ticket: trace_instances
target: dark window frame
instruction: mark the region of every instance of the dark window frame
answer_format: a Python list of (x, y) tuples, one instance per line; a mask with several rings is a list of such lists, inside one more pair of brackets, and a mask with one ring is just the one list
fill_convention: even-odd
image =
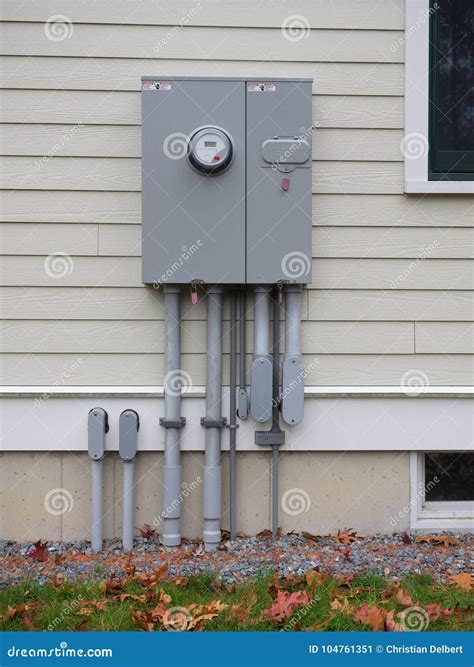
[(444, 0), (430, 0), (429, 39), (429, 143), (428, 170), (428, 181), (436, 181), (440, 180), (451, 181), (474, 181), (474, 151), (451, 151), (439, 149), (436, 129), (440, 114), (440, 110), (434, 102), (437, 98), (439, 85), (439, 73), (438, 64), (444, 58), (436, 47), (439, 37), (439, 14), (436, 7)]

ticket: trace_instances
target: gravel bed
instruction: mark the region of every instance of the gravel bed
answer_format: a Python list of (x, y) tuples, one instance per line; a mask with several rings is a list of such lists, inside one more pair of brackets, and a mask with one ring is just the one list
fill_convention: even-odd
[(213, 573), (228, 585), (261, 575), (266, 572), (276, 572), (283, 577), (304, 575), (306, 571), (316, 569), (329, 575), (344, 576), (370, 571), (392, 578), (410, 574), (429, 573), (442, 582), (454, 575), (474, 569), (473, 534), (444, 533), (457, 539), (457, 544), (440, 545), (416, 542), (417, 534), (374, 535), (366, 537), (359, 537), (349, 545), (338, 542), (335, 536), (307, 537), (297, 534), (289, 534), (274, 540), (270, 537), (240, 537), (234, 540), (224, 539), (215, 553), (205, 553), (201, 542), (189, 542), (172, 552), (166, 552), (156, 539), (136, 538), (134, 551), (130, 554), (123, 553), (120, 540), (104, 541), (104, 551), (100, 554), (93, 554), (89, 542), (49, 542), (45, 550), (45, 561), (39, 561), (29, 555), (34, 551), (34, 544), (0, 541), (0, 587), (5, 587), (26, 579), (33, 579), (45, 584), (56, 577), (72, 580), (91, 580), (98, 581), (112, 577), (124, 578), (132, 565), (137, 573), (151, 574), (166, 564), (168, 578), (185, 577), (205, 573)]

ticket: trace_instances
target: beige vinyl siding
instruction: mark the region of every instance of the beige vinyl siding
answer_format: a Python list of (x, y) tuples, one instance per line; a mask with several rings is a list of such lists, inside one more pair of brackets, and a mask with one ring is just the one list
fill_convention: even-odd
[[(381, 3), (371, 0), (300, 0), (297, 13), (280, 3), (229, 0), (224, 3), (201, 3), (200, 11), (182, 0), (157, 4), (149, 0), (102, 0), (98, 2), (53, 0), (24, 4), (8, 0), (3, 3), (1, 148), (2, 170), (0, 305), (4, 322), (0, 334), (3, 351), (2, 372), (4, 384), (160, 385), (164, 373), (162, 291), (141, 285), (140, 248), (140, 76), (147, 74), (223, 76), (313, 76), (313, 121), (316, 126), (313, 150), (313, 285), (305, 292), (302, 335), (307, 385), (399, 385), (404, 372), (413, 368), (427, 374), (431, 385), (460, 385), (472, 383), (472, 330), (467, 322), (474, 320), (472, 255), (474, 218), (473, 198), (462, 196), (407, 196), (403, 194), (403, 15), (403, 0)], [(184, 298), (183, 365), (197, 385), (205, 383), (205, 300), (194, 307)], [(304, 16), (312, 30), (296, 43), (285, 39), (279, 26), (293, 12)], [(73, 34), (60, 42), (46, 39), (44, 21), (58, 13), (72, 20)], [(54, 252), (70, 255), (70, 270), (60, 279), (46, 270)], [(164, 45), (163, 40), (188, 12), (188, 19)]]

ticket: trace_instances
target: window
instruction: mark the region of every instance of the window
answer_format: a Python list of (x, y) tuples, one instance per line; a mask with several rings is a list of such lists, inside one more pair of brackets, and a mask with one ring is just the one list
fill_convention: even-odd
[(474, 525), (474, 452), (464, 451), (448, 452), (418, 452), (412, 453), (411, 469), (411, 528), (463, 528), (472, 529)]
[(432, 0), (430, 22), (430, 70), (429, 101), (430, 105), (429, 124), (429, 180), (470, 180), (474, 179), (474, 3), (455, 0)]
[(464, 193), (474, 193), (474, 3), (455, 0), (406, 0), (406, 25), (403, 40), (405, 47), (405, 129), (402, 148), (405, 164), (405, 192)]

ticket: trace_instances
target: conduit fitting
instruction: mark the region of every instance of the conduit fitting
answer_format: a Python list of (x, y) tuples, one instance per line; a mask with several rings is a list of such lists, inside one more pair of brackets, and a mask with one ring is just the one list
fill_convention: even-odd
[(109, 431), (108, 416), (107, 412), (102, 408), (97, 407), (90, 410), (88, 417), (88, 453), (92, 463), (92, 481), (91, 536), (92, 550), (99, 553), (102, 549), (103, 537), (102, 523), (103, 515), (103, 460), (105, 453), (105, 435)]
[(179, 285), (165, 285), (164, 287), (165, 307), (166, 348), (166, 374), (164, 382), (164, 417), (160, 419), (160, 425), (165, 428), (164, 449), (162, 507), (161, 518), (163, 525), (161, 532), (161, 542), (166, 549), (171, 549), (181, 544), (180, 518), (181, 511), (181, 468), (180, 445), (180, 431), (186, 421), (181, 415), (181, 393), (182, 371), (180, 367), (181, 363), (181, 346), (180, 305), (181, 291)]
[(137, 438), (139, 427), (139, 417), (136, 411), (128, 409), (121, 413), (119, 420), (119, 454), (123, 462), (122, 470), (123, 474), (122, 517), (122, 542), (124, 551), (131, 551), (133, 548), (133, 540), (134, 524), (133, 520), (134, 508), (134, 463), (137, 450)]
[(281, 411), (283, 420), (290, 425), (295, 425), (302, 421), (304, 413), (304, 365), (300, 347), (301, 327), (301, 312), (302, 290), (301, 285), (291, 284), (286, 286), (285, 309), (285, 351), (282, 374)]
[(222, 416), (222, 341), (223, 289), (219, 286), (213, 286), (207, 292), (207, 346), (206, 399), (206, 415), (201, 420), (202, 425), (206, 427), (206, 435), (203, 480), (203, 540), (206, 551), (212, 551), (216, 549), (221, 537), (220, 522), (222, 514), (222, 479), (221, 456), (221, 430), (226, 421)]
[(270, 290), (269, 286), (256, 286), (254, 291), (255, 295), (254, 316), (254, 348), (253, 361), (251, 370), (250, 411), (253, 418), (261, 423), (270, 419), (272, 412), (272, 364), (270, 354), (269, 315), (270, 317), (269, 300)]

